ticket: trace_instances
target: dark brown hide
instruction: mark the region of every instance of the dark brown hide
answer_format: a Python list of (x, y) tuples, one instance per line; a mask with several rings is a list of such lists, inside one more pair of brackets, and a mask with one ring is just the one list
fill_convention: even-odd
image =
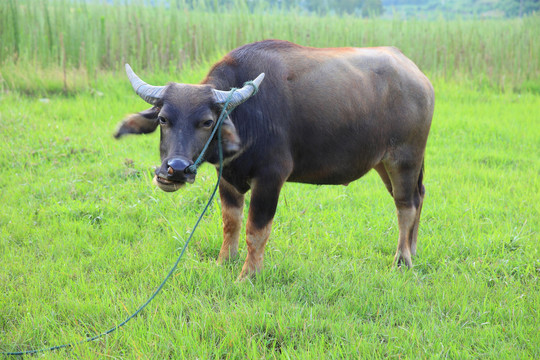
[[(247, 229), (248, 256), (241, 274), (242, 278), (260, 270), (263, 256), (282, 185), (287, 181), (315, 184), (346, 184), (359, 178), (373, 168), (379, 173), (396, 204), (400, 232), (395, 261), (412, 267), (411, 256), (415, 254), (419, 218), (424, 195), (422, 180), (424, 153), (434, 108), (434, 94), (432, 86), (416, 65), (394, 47), (320, 49), (304, 47), (283, 41), (269, 40), (243, 46), (231, 52), (213, 67), (201, 85), (170, 85), (166, 92), (162, 111), (175, 121), (192, 122), (209, 108), (216, 117), (218, 112), (209, 102), (207, 95), (192, 95), (200, 88), (226, 90), (236, 87), (264, 72), (266, 76), (257, 94), (233, 111), (231, 118), (232, 133), (239, 139), (239, 146), (227, 158), (223, 171), (224, 181), (220, 189), (225, 230), (224, 244), (220, 253), (220, 262), (236, 254), (238, 247), (238, 218), (242, 213), (244, 193), (252, 189)], [(164, 138), (162, 128), (162, 158), (168, 158), (173, 153), (192, 159), (207, 135), (201, 132), (188, 134), (184, 129)], [(212, 147), (207, 160), (217, 165), (216, 147)]]

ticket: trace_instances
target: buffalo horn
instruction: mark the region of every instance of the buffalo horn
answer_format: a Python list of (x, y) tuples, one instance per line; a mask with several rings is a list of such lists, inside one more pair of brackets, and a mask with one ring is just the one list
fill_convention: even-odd
[[(228, 108), (233, 108), (239, 105), (244, 102), (256, 92), (265, 75), (263, 72), (257, 78), (253, 80), (253, 84), (249, 83), (245, 84), (242, 88), (237, 90), (233, 93), (232, 98), (229, 103)], [(230, 95), (232, 90), (228, 91), (214, 90), (213, 89), (214, 99), (217, 104), (225, 104), (225, 103)]]
[(146, 83), (135, 74), (129, 64), (125, 65), (127, 75), (131, 83), (133, 88), (138, 95), (144, 100), (149, 103), (153, 105), (157, 105), (161, 100), (163, 96), (163, 93), (166, 87), (164, 86), (153, 86)]

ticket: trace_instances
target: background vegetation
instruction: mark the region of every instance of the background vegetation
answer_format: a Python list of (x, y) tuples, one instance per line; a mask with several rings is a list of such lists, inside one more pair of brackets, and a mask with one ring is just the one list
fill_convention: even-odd
[(390, 9), (394, 12), (409, 17), (413, 16), (431, 18), (442, 15), (448, 18), (463, 17), (489, 17), (493, 18), (502, 17), (519, 17), (536, 12), (540, 11), (540, 0), (383, 0), (382, 2), (386, 9)]
[[(4, 86), (36, 92), (54, 90), (71, 91), (80, 86), (91, 88), (99, 71), (123, 71), (123, 63), (130, 62), (136, 71), (146, 70), (176, 76), (193, 65), (215, 61), (229, 50), (246, 43), (267, 38), (287, 39), (308, 46), (369, 46), (390, 45), (397, 46), (431, 76), (470, 81), (478, 84), (518, 90), (522, 87), (536, 86), (540, 77), (540, 47), (537, 40), (540, 36), (540, 15), (506, 20), (407, 20), (364, 19), (348, 15), (299, 15), (286, 11), (252, 12), (244, 2), (236, 1), (236, 6), (222, 12), (210, 12), (161, 6), (148, 6), (140, 3), (118, 4), (62, 1), (38, 2), (31, 0), (10, 0), (0, 3), (0, 61)], [(43, 68), (57, 70), (53, 74), (57, 81), (53, 89), (46, 89), (53, 79), (44, 80)]]
[[(353, 14), (365, 17), (372, 17), (384, 15), (391, 16), (397, 15), (406, 17), (435, 18), (442, 16), (447, 18), (464, 17), (513, 17), (525, 15), (540, 11), (540, 0), (285, 0), (246, 0), (246, 5), (251, 9), (286, 9), (296, 12), (309, 12), (321, 14), (331, 13), (336, 14)], [(173, 0), (169, 2), (173, 7), (182, 8), (189, 7), (217, 11), (230, 8), (237, 5), (238, 1), (232, 0)], [(152, 4), (157, 3), (153, 0)]]
[(540, 260), (538, 249), (540, 226), (540, 146), (539, 15), (510, 19), (378, 19), (335, 13), (290, 12), (262, 3), (231, 1), (215, 12), (208, 1), (196, 6), (148, 6), (143, 3), (8, 0), (0, 2), (0, 318), (0, 351), (29, 350), (80, 340), (121, 322), (147, 298), (171, 267), (215, 181), (215, 171), (209, 166), (202, 168), (195, 184), (171, 195), (151, 186), (152, 168), (159, 160), (157, 134), (116, 141), (110, 136), (124, 115), (149, 106), (134, 94), (121, 68), (127, 61), (151, 83), (162, 84), (171, 81), (198, 83), (218, 58), (241, 43), (267, 38), (281, 38), (312, 46), (398, 46), (430, 76), (436, 90), (436, 109), (426, 155), (426, 197), (419, 234), (419, 252), (412, 271), (400, 271), (390, 267), (398, 238), (394, 204), (375, 172), (345, 187), (285, 185), (266, 253), (265, 271), (251, 282), (235, 283), (246, 249), (241, 245), (241, 260), (222, 267), (214, 265), (222, 239), (219, 203), (211, 207), (173, 278), (148, 309), (118, 332), (93, 343), (42, 355), (48, 359), (141, 358), (430, 358), (540, 358)]

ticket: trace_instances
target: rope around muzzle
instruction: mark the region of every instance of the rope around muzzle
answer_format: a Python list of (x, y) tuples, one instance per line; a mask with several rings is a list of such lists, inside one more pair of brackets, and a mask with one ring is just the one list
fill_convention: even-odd
[[(224, 119), (230, 115), (234, 108), (227, 108), (230, 102), (233, 94), (238, 88), (232, 88), (229, 96), (222, 110), (210, 137), (206, 143), (201, 153), (194, 163), (185, 170), (195, 175), (198, 168), (204, 160), (205, 153), (217, 132), (219, 163), (219, 167), (218, 178), (211, 195), (207, 203), (198, 218), (176, 261), (164, 279), (148, 299), (131, 315), (119, 324), (95, 336), (71, 343), (40, 349), (12, 352), (0, 352), (1, 355), (12, 355), (17, 356), (35, 354), (48, 351), (52, 351), (67, 348), (97, 340), (117, 330), (139, 314), (161, 291), (165, 284), (176, 270), (198, 226), (213, 200), (217, 191), (222, 176), (223, 158), (223, 154), (221, 134), (221, 129)], [(258, 92), (258, 88), (251, 80), (243, 85), (253, 85), (254, 91), (251, 96), (255, 95)], [(173, 227), (173, 229), (179, 238), (180, 236)], [(166, 222), (170, 224), (165, 217)]]

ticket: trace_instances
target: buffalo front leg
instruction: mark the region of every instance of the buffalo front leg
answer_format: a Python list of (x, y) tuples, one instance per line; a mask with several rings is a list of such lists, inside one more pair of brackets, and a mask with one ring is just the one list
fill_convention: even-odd
[(222, 211), (223, 233), (223, 241), (217, 262), (221, 264), (229, 260), (237, 257), (238, 253), (239, 238), (242, 225), (244, 201), (244, 195), (240, 193), (230, 184), (226, 180), (222, 179), (219, 187)]
[(279, 180), (271, 181), (271, 179), (253, 181), (251, 200), (246, 229), (247, 257), (240, 274), (238, 280), (242, 280), (249, 276), (254, 275), (262, 269), (265, 246), (270, 235), (273, 219), (277, 206), (280, 191), (283, 181)]

